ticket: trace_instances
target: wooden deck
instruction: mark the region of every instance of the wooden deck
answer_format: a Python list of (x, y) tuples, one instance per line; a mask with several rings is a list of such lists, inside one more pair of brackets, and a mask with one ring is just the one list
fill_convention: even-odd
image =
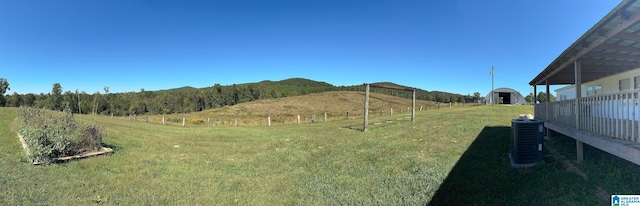
[(549, 129), (575, 139), (599, 149), (606, 152), (624, 159), (634, 163), (640, 165), (640, 144), (624, 140), (612, 138), (608, 136), (603, 135), (591, 132), (568, 127), (551, 122), (545, 122), (545, 127)]
[[(640, 109), (638, 102), (640, 101), (638, 92), (624, 92), (614, 94), (594, 96), (556, 102), (542, 103), (535, 105), (535, 118), (544, 121), (547, 128), (560, 133), (597, 148), (632, 162), (636, 164), (640, 165)], [(578, 145), (578, 160), (581, 161), (581, 142)]]

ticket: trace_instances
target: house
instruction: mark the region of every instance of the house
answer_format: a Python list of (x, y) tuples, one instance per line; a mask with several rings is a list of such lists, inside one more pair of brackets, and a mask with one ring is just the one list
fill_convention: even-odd
[(534, 86), (534, 96), (541, 85), (549, 96), (549, 85), (570, 85), (555, 91), (562, 96), (561, 101), (540, 103), (534, 106), (536, 119), (544, 120), (546, 128), (563, 134), (576, 140), (577, 161), (583, 161), (583, 144), (587, 144), (599, 149), (640, 165), (640, 110), (639, 104), (640, 80), (640, 2), (633, 0), (624, 0), (579, 38), (528, 83)]
[(569, 85), (555, 90), (556, 94), (556, 100), (559, 101), (567, 100), (571, 99), (575, 99), (575, 85)]

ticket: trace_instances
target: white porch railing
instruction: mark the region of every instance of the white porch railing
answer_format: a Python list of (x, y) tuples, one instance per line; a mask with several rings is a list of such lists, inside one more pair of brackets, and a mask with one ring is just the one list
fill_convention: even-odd
[[(541, 103), (534, 106), (535, 112), (535, 118), (543, 121), (592, 132), (618, 139), (639, 143), (640, 141), (640, 108), (638, 104), (639, 91), (610, 94), (585, 97), (576, 99), (545, 103)], [(576, 106), (580, 111), (580, 115), (576, 117)], [(577, 118), (580, 122), (575, 122)]]

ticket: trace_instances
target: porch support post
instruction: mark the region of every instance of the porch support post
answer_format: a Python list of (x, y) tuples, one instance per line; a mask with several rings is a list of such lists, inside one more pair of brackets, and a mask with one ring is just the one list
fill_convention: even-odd
[[(536, 104), (538, 103), (537, 98), (537, 93), (536, 95), (537, 89), (537, 83), (535, 83), (531, 86), (533, 86), (533, 98), (532, 103), (534, 106), (534, 118), (539, 119), (546, 121), (546, 119), (542, 119), (541, 117), (541, 111), (538, 110), (542, 109)], [(539, 114), (540, 116), (538, 116)]]
[[(581, 91), (581, 64), (578, 60), (574, 61), (575, 79), (575, 88), (576, 94), (575, 105), (575, 119), (576, 129), (580, 130), (580, 123), (581, 109), (580, 100), (582, 92)], [(582, 163), (583, 159), (583, 142), (576, 139), (576, 145), (577, 161)]]
[(532, 100), (534, 105), (537, 104), (537, 84), (534, 84), (533, 87), (533, 100)]
[(550, 98), (550, 86), (548, 78), (546, 81), (545, 79), (546, 93), (545, 111), (545, 117), (546, 121), (549, 121), (551, 119), (550, 116), (550, 110), (549, 106)]

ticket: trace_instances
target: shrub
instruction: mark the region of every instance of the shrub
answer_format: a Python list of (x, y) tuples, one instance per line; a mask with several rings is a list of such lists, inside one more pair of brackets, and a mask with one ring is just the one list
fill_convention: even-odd
[(102, 146), (102, 138), (103, 140), (102, 128), (94, 125), (84, 125), (78, 129), (79, 135), (76, 136), (80, 137), (76, 142), (75, 147), (75, 151), (81, 152), (85, 150), (99, 150)]
[(205, 122), (205, 120), (201, 118), (192, 118), (194, 119), (190, 119), (186, 122), (189, 124), (204, 124)]
[(170, 122), (182, 123), (182, 118), (180, 117), (168, 117), (167, 121)]
[(70, 112), (54, 112), (41, 109), (27, 107), (23, 107), (18, 110), (20, 120), (19, 131), (27, 143), (30, 151), (27, 155), (30, 160), (49, 163), (55, 158), (78, 154), (86, 151), (99, 150), (101, 147), (103, 137), (102, 132), (102, 128), (92, 125), (77, 124)]

